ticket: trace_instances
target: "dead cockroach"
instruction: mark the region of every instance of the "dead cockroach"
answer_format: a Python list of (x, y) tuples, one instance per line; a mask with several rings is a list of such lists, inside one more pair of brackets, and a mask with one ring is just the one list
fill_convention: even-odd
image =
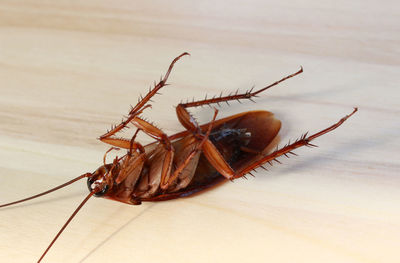
[[(337, 128), (358, 110), (356, 109), (331, 126), (312, 135), (303, 134), (298, 140), (268, 154), (267, 150), (281, 128), (281, 122), (269, 111), (251, 111), (216, 120), (218, 110), (214, 109), (213, 119), (207, 124), (199, 125), (193, 116), (188, 112), (188, 108), (237, 100), (251, 99), (262, 92), (280, 83), (301, 73), (302, 69), (270, 85), (256, 91), (250, 90), (244, 93), (236, 93), (226, 96), (222, 96), (186, 103), (180, 103), (176, 108), (177, 116), (185, 131), (169, 136), (140, 116), (145, 109), (152, 106), (148, 103), (152, 97), (158, 93), (161, 88), (165, 86), (174, 64), (182, 57), (189, 53), (183, 53), (172, 61), (165, 76), (131, 109), (126, 119), (98, 139), (113, 146), (105, 153), (103, 160), (104, 164), (92, 173), (86, 173), (68, 182), (42, 193), (21, 200), (1, 205), (3, 207), (30, 200), (57, 190), (86, 177), (89, 193), (62, 227), (38, 260), (40, 262), (63, 231), (85, 203), (93, 196), (105, 198), (133, 205), (138, 205), (145, 201), (161, 201), (189, 196), (225, 180), (232, 180), (242, 177), (256, 169), (275, 160), (281, 156), (296, 155), (293, 150), (302, 146), (316, 146), (309, 143), (316, 138)], [(127, 127), (128, 123), (138, 128), (131, 139), (119, 138), (115, 136), (118, 132)], [(120, 148), (127, 149), (126, 154), (121, 157), (116, 156), (112, 163), (106, 163), (106, 156), (111, 150)], [(139, 130), (153, 138), (155, 142), (144, 146), (135, 140)]]

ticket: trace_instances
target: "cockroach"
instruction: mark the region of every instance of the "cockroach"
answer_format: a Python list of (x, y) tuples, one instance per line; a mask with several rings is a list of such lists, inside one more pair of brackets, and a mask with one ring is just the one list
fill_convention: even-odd
[[(38, 260), (40, 262), (67, 226), (82, 207), (92, 196), (105, 198), (133, 205), (138, 205), (146, 201), (161, 201), (190, 196), (195, 193), (202, 191), (223, 181), (232, 180), (243, 177), (258, 168), (262, 168), (273, 161), (279, 162), (277, 158), (282, 156), (297, 155), (292, 151), (303, 146), (313, 147), (312, 140), (337, 128), (356, 112), (357, 108), (333, 125), (314, 134), (310, 135), (306, 133), (294, 142), (288, 144), (271, 152), (266, 151), (280, 130), (281, 122), (274, 117), (273, 113), (266, 111), (253, 111), (245, 112), (217, 120), (218, 109), (214, 108), (213, 119), (208, 123), (200, 125), (188, 110), (190, 108), (232, 101), (251, 100), (268, 89), (303, 72), (302, 66), (298, 71), (256, 91), (252, 89), (242, 93), (236, 92), (226, 96), (222, 96), (185, 103), (177, 104), (176, 113), (179, 121), (185, 130), (176, 134), (169, 136), (153, 124), (141, 117), (144, 110), (151, 107), (149, 103), (152, 97), (158, 93), (167, 83), (168, 78), (175, 63), (181, 58), (189, 54), (185, 52), (174, 59), (170, 65), (164, 77), (143, 97), (138, 102), (123, 121), (98, 138), (112, 147), (105, 153), (102, 165), (92, 173), (86, 173), (61, 185), (36, 195), (24, 199), (1, 205), (0, 208), (30, 200), (50, 193), (86, 177), (89, 193), (64, 224)], [(120, 138), (115, 135), (130, 124), (137, 128), (131, 139)], [(112, 163), (106, 163), (106, 157), (109, 152), (121, 148), (126, 149), (126, 153), (121, 157), (116, 156)], [(144, 146), (135, 140), (138, 132), (142, 132), (153, 138), (154, 142)]]

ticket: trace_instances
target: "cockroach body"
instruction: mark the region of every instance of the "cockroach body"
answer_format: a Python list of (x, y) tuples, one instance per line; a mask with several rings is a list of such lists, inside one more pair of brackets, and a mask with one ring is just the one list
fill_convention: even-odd
[[(158, 201), (172, 199), (193, 194), (227, 179), (220, 174), (216, 168), (212, 166), (201, 150), (196, 152), (190, 162), (185, 168), (168, 187), (161, 188), (161, 172), (163, 163), (160, 159), (165, 158), (166, 154), (163, 145), (158, 142), (143, 146), (143, 152), (128, 153), (121, 158), (116, 158), (113, 163), (103, 165), (88, 177), (88, 189), (93, 190), (95, 181), (110, 177), (109, 183), (102, 187), (103, 190), (94, 195), (130, 204), (139, 204), (143, 201)], [(205, 134), (207, 129), (212, 127), (208, 138), (231, 168), (235, 170), (245, 167), (268, 147), (277, 134), (280, 128), (280, 121), (274, 118), (272, 113), (265, 111), (252, 111), (238, 114), (201, 126), (200, 131)], [(170, 137), (175, 138), (171, 144), (175, 151), (173, 162), (175, 166), (169, 174), (170, 176), (176, 170), (180, 163), (184, 162), (199, 142), (195, 135), (182, 133)], [(250, 153), (248, 149), (253, 149)], [(120, 178), (125, 178), (121, 182)]]
[[(152, 107), (148, 103), (155, 94), (164, 86), (175, 63), (189, 53), (183, 53), (172, 61), (166, 74), (130, 111), (126, 119), (98, 138), (103, 142), (113, 146), (104, 154), (103, 163), (94, 173), (86, 173), (68, 182), (42, 193), (17, 201), (0, 206), (3, 207), (22, 202), (47, 194), (66, 186), (83, 178), (87, 178), (89, 193), (60, 230), (37, 262), (40, 262), (69, 223), (91, 196), (101, 197), (129, 204), (137, 205), (144, 201), (162, 201), (191, 195), (226, 180), (233, 180), (249, 174), (254, 170), (274, 161), (280, 156), (296, 155), (293, 150), (302, 146), (314, 146), (310, 141), (337, 128), (352, 115), (356, 112), (356, 107), (351, 114), (344, 117), (331, 126), (312, 135), (305, 134), (293, 143), (289, 143), (282, 148), (271, 151), (271, 147), (281, 127), (281, 122), (269, 111), (251, 111), (216, 120), (218, 110), (214, 108), (214, 117), (208, 124), (199, 125), (193, 116), (189, 113), (188, 108), (237, 100), (251, 99), (262, 92), (278, 84), (283, 81), (301, 73), (302, 69), (270, 85), (256, 91), (250, 90), (244, 93), (238, 93), (180, 104), (176, 108), (177, 118), (186, 130), (168, 137), (162, 130), (140, 117), (141, 113), (147, 108)], [(116, 137), (117, 133), (126, 128), (130, 124), (137, 128), (132, 138), (128, 139)], [(137, 135), (141, 131), (155, 139), (154, 143), (143, 146), (135, 140)], [(106, 163), (106, 157), (109, 151), (122, 149), (128, 150), (122, 157), (115, 157), (112, 163)]]

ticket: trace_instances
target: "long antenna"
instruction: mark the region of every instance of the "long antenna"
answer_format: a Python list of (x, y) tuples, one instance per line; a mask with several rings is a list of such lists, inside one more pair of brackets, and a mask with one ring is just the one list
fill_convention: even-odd
[(89, 193), (89, 194), (81, 203), (75, 210), (73, 213), (66, 222), (51, 242), (40, 258), (37, 263), (40, 263), (41, 261), (47, 253), (58, 238), (68, 225), (79, 211), (83, 206), (89, 199), (91, 197), (95, 194), (95, 191), (93, 191)]
[(47, 194), (57, 190), (75, 182), (91, 175), (91, 173), (88, 173), (84, 174), (63, 184), (49, 190), (32, 196), (27, 198), (22, 199), (20, 200), (5, 204), (0, 205), (0, 208), (12, 205), (30, 200)]

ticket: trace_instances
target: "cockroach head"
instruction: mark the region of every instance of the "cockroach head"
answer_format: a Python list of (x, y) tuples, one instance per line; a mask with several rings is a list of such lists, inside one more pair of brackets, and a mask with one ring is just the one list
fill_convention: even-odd
[(112, 164), (108, 164), (101, 166), (87, 178), (87, 185), (90, 192), (95, 192), (94, 195), (96, 197), (101, 197), (105, 195), (108, 191), (108, 190), (112, 188), (113, 181), (111, 177), (113, 166)]

